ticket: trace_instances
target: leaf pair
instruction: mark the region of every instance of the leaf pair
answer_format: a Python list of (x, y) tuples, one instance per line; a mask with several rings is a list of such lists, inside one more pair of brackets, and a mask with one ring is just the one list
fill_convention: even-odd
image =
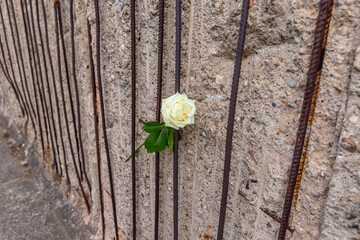
[(174, 138), (174, 129), (170, 127), (166, 127), (164, 122), (160, 123), (156, 122), (147, 122), (142, 128), (144, 131), (150, 133), (145, 142), (145, 149), (146, 147), (148, 153), (159, 152), (163, 150), (168, 146), (170, 151), (173, 152)]

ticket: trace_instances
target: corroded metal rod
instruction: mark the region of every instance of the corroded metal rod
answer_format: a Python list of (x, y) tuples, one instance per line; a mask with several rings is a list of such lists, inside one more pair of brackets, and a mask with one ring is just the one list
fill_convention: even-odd
[[(173, 234), (174, 240), (178, 240), (178, 150), (179, 132), (176, 130), (174, 130), (174, 141), (173, 164)], [(176, 40), (175, 61), (175, 93), (180, 91), (181, 66), (181, 0), (176, 0), (176, 21), (175, 19), (176, 27)]]
[[(16, 97), (18, 103), (22, 112), (23, 117), (24, 115), (24, 111), (22, 107), (20, 99), (19, 94), (14, 83), (13, 79), (11, 79), (8, 68), (6, 61), (5, 55), (1, 39), (1, 36), (0, 39), (0, 44), (1, 52), (3, 60), (2, 66), (1, 66), (4, 72), (5, 76), (7, 79), (13, 90)], [(35, 131), (36, 133), (36, 128)]]
[(287, 188), (282, 216), (282, 219), (279, 232), (278, 239), (281, 240), (285, 239), (286, 231), (291, 211), (292, 202), (294, 198), (294, 194), (295, 188), (298, 178), (299, 169), (305, 140), (307, 131), (308, 123), (311, 111), (314, 94), (316, 87), (316, 81), (321, 71), (326, 49), (326, 39), (325, 41), (329, 20), (331, 13), (333, 4), (333, 0), (321, 0), (318, 18), (315, 30), (315, 34), (312, 52), (304, 97), (298, 129), (295, 147), (294, 150), (292, 164), (290, 169), (289, 180)]
[[(58, 122), (60, 139), (63, 151), (63, 157), (67, 183), (70, 188), (71, 184), (71, 181), (68, 172), (68, 168), (66, 150), (64, 140), (63, 130), (61, 120), (61, 114), (60, 109), (59, 98), (56, 89), (57, 89), (55, 77), (53, 75), (53, 84), (55, 95), (55, 100), (58, 119)], [(61, 64), (61, 58), (59, 42), (58, 27), (58, 21), (57, 8), (55, 4), (54, 7), (54, 14), (55, 26), (56, 46), (57, 52), (58, 68), (58, 72), (60, 85), (60, 87), (62, 83)], [(53, 67), (52, 66), (52, 71), (53, 71)], [(49, 52), (49, 47), (48, 50)]]
[[(70, 132), (69, 121), (67, 114), (67, 110), (66, 105), (63, 82), (61, 71), (61, 55), (60, 50), (59, 31), (60, 29), (60, 34), (62, 43), (63, 53), (65, 52), (65, 46), (63, 32), (62, 20), (61, 15), (60, 2), (57, 0), (54, 3), (56, 8), (56, 12), (55, 14), (57, 21), (58, 19), (56, 26), (56, 33), (57, 51), (58, 57), (59, 75), (59, 79), (61, 91), (62, 100), (65, 120), (66, 127), (69, 143), (70, 150), (72, 155), (72, 158), (76, 175), (77, 180), (84, 200), (86, 205), (87, 210), (90, 214), (90, 206), (89, 201), (85, 193), (80, 177), (79, 170), (76, 165), (76, 163), (73, 146), (72, 144), (72, 140)], [(65, 68), (66, 70), (66, 63), (65, 59), (66, 54), (64, 56)]]
[(136, 232), (136, 160), (135, 162), (136, 156), (135, 154), (136, 150), (136, 30), (135, 7), (135, 0), (131, 0), (131, 84), (132, 102), (131, 109), (132, 107), (131, 122), (131, 139), (132, 169), (132, 206), (133, 228), (133, 239), (136, 240), (137, 233)]
[(8, 55), (9, 62), (10, 68), (12, 75), (13, 82), (20, 99), (21, 104), (20, 105), (21, 111), (23, 116), (28, 116), (27, 110), (26, 109), (24, 100), (18, 84), (17, 81), (13, 67), (13, 64), (9, 46), (4, 19), (2, 9), (0, 3), (0, 14), (2, 25), (3, 32), (4, 36), (5, 43)]
[(236, 110), (236, 105), (238, 92), (238, 88), (241, 69), (243, 52), (244, 47), (249, 7), (250, 0), (243, 0), (242, 6), (240, 26), (237, 47), (237, 51), (232, 84), (230, 103), (229, 110), (227, 130), (226, 141), (224, 166), (223, 183), (220, 214), (218, 230), (217, 239), (221, 240), (223, 239), (226, 211), (229, 184), (230, 170), (231, 160), (232, 146), (233, 136), (234, 122)]
[[(55, 99), (56, 104), (58, 104), (58, 99), (55, 82), (55, 75), (53, 65), (50, 48), (49, 44), (48, 29), (47, 21), (47, 17), (44, 4), (44, 0), (41, 0), (43, 17), (45, 33), (45, 39), (48, 56), (48, 61), (50, 65), (51, 74), (52, 78), (53, 88)], [(50, 96), (49, 94), (50, 104), (50, 108), (53, 127), (54, 131), (54, 135), (59, 164), (60, 173), (60, 177), (64, 176), (63, 175), (62, 165), (60, 157), (60, 150), (58, 140), (58, 136), (57, 132), (58, 130), (56, 127), (55, 121), (55, 117), (51, 95)], [(65, 166), (66, 173), (67, 179), (68, 177), (67, 166), (66, 168)], [(59, 128), (60, 134), (58, 135), (62, 134), (62, 130), (60, 129)], [(50, 94), (50, 90), (49, 93)]]
[(99, 93), (100, 101), (100, 106), (102, 122), (103, 135), (106, 155), (109, 175), (109, 179), (111, 195), (114, 223), (114, 228), (116, 240), (119, 240), (118, 227), (116, 209), (115, 193), (113, 183), (112, 168), (111, 164), (109, 147), (106, 129), (106, 123), (103, 92), (102, 86), (101, 73), (101, 67), (100, 46), (101, 42), (100, 41), (100, 20), (99, 1), (95, 0), (95, 5), (96, 27), (96, 60), (97, 76)]
[[(49, 101), (49, 105), (47, 102), (45, 92), (45, 85), (42, 79), (42, 84), (44, 97), (44, 101), (46, 108), (47, 119), (47, 123), (49, 128), (50, 138), (52, 149), (54, 159), (54, 163), (56, 168), (56, 172), (60, 177), (59, 172), (60, 172), (59, 168), (60, 164), (58, 164), (54, 137), (53, 132), (53, 131), (57, 131), (55, 130), (54, 113), (53, 115), (52, 101), (51, 92), (48, 74), (47, 61), (45, 54), (44, 45), (42, 37), (42, 33), (40, 25), (40, 21), (39, 6), (38, 0), (36, 0), (36, 5), (35, 3), (36, 9), (37, 25), (38, 29), (40, 44), (42, 52), (44, 70), (45, 74), (45, 79), (46, 87)], [(40, 68), (41, 62), (39, 56), (38, 55), (39, 66)], [(53, 129), (50, 121), (50, 115), (52, 120), (53, 125)], [(50, 104), (50, 108), (49, 110), (49, 106)], [(50, 113), (49, 115), (49, 111), (50, 109)], [(41, 67), (40, 70), (41, 72)]]
[[(80, 172), (85, 178), (89, 191), (89, 192), (91, 196), (91, 185), (86, 172), (85, 163), (84, 151), (83, 146), (81, 130), (80, 100), (79, 97), (78, 82), (76, 77), (75, 56), (75, 49), (74, 28), (74, 13), (73, 4), (74, 6), (73, 0), (70, 0), (70, 26), (71, 36), (72, 58), (72, 69), (74, 84), (76, 101), (77, 111), (77, 125), (78, 135), (76, 136), (77, 142), (76, 141), (78, 153), (78, 160), (80, 168), (82, 167), (82, 170)], [(74, 118), (74, 123), (76, 126), (76, 122)]]
[(102, 228), (102, 236), (103, 240), (105, 239), (105, 228), (104, 207), (103, 192), (102, 185), (101, 162), (101, 157), (100, 134), (99, 119), (98, 106), (96, 90), (96, 86), (95, 71), (92, 50), (92, 46), (91, 44), (92, 40), (91, 31), (91, 27), (89, 22), (87, 19), (88, 35), (88, 42), (89, 58), (90, 72), (91, 76), (92, 94), (93, 109), (94, 119), (94, 126), (96, 151), (97, 165), (98, 177), (100, 204), (100, 208), (101, 212), (100, 212)]
[[(156, 122), (160, 122), (161, 105), (162, 93), (163, 63), (164, 33), (164, 0), (159, 0), (159, 25), (158, 32), (159, 30), (158, 43), (158, 63), (157, 86), (157, 95), (156, 116)], [(157, 240), (159, 237), (159, 213), (160, 191), (160, 153), (156, 151), (155, 158), (155, 214), (154, 235), (154, 239)]]

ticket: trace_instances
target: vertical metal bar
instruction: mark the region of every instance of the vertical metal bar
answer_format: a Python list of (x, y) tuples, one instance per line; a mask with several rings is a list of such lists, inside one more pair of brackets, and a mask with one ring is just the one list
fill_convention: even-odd
[[(309, 118), (308, 123), (308, 128), (305, 140), (304, 149), (303, 147), (302, 153), (301, 160), (298, 172), (295, 189), (293, 203), (293, 207), (295, 207), (297, 202), (303, 171), (307, 161), (307, 152), (311, 135), (311, 130), (315, 115), (315, 111), (318, 95), (320, 89), (320, 85), (322, 70), (322, 63), (321, 65), (321, 69), (318, 71), (316, 80), (315, 85), (314, 92), (312, 100), (312, 106), (311, 106)], [(332, 12), (332, 7), (331, 7), (328, 15), (326, 28), (324, 36), (324, 41), (322, 49), (322, 62), (324, 57), (326, 48), (329, 29)]]
[(249, 6), (250, 0), (243, 0), (242, 6), (240, 26), (238, 38), (236, 59), (234, 69), (234, 70), (229, 110), (227, 130), (226, 141), (225, 153), (224, 168), (223, 181), (221, 205), (218, 230), (217, 239), (222, 240), (223, 238), (225, 222), (227, 202), (229, 184), (230, 170), (231, 160), (232, 146), (233, 136), (234, 122), (236, 111), (236, 106), (238, 91), (239, 81), (242, 63), (243, 50), (244, 48)]
[[(56, 81), (53, 70), (53, 66), (51, 63), (53, 75), (53, 85), (55, 96), (57, 113), (58, 119), (59, 133), (62, 146), (65, 171), (67, 180), (67, 183), (69, 187), (71, 186), (71, 182), (69, 177), (68, 170), (67, 158), (65, 146), (64, 141), (64, 137), (62, 129), (61, 116), (59, 101), (58, 95), (56, 89), (57, 91)], [(54, 3), (54, 10), (55, 30), (56, 42), (58, 66), (58, 71), (60, 86), (62, 86), (61, 62), (61, 58), (59, 42), (58, 18), (57, 9), (56, 5)], [(48, 46), (48, 51), (50, 54), (49, 47), (49, 43)], [(60, 92), (63, 93), (63, 91)], [(66, 116), (66, 111), (65, 114)]]
[[(59, 174), (59, 168), (60, 164), (57, 163), (57, 159), (55, 143), (53, 132), (53, 129), (56, 133), (55, 126), (54, 117), (52, 103), (52, 99), (50, 86), (48, 72), (47, 64), (47, 60), (45, 54), (44, 43), (42, 37), (42, 33), (40, 23), (39, 5), (38, 0), (36, 0), (36, 13), (38, 30), (39, 34), (40, 44), (42, 52), (43, 62), (45, 74), (45, 80), (49, 102), (50, 107), (50, 116), (49, 114), (48, 104), (47, 103), (45, 93), (44, 84), (42, 84), (43, 88), (45, 104), (46, 108), (47, 120), (49, 128), (50, 138), (54, 160), (55, 165), (57, 174)], [(41, 61), (39, 57), (38, 59), (39, 61), (39, 65), (41, 65)], [(50, 117), (51, 115), (51, 118), (52, 122), (50, 122)], [(51, 127), (51, 123), (53, 124)]]
[(91, 31), (91, 27), (89, 21), (87, 20), (88, 33), (88, 37), (89, 59), (90, 71), (91, 75), (92, 93), (93, 108), (94, 120), (95, 137), (96, 147), (97, 169), (98, 173), (98, 177), (100, 204), (100, 208), (101, 212), (100, 212), (102, 228), (102, 236), (103, 240), (105, 239), (105, 228), (104, 207), (103, 192), (102, 185), (101, 162), (101, 155), (100, 136), (99, 119), (98, 106), (96, 90), (96, 86), (95, 71), (92, 50), (92, 46), (91, 44), (92, 40)]
[[(55, 99), (56, 104), (58, 104), (58, 99), (55, 82), (55, 75), (53, 65), (50, 48), (49, 45), (48, 28), (47, 21), (47, 17), (44, 4), (44, 0), (41, 0), (43, 17), (45, 33), (45, 39), (47, 50), (51, 73), (53, 85), (53, 88)], [(55, 117), (51, 95), (50, 95), (49, 96), (52, 121), (54, 132), (55, 143), (59, 161), (60, 174), (61, 178), (63, 176), (62, 167), (60, 156), (60, 151), (58, 139), (57, 130), (55, 122)], [(49, 85), (49, 81), (47, 77), (48, 87)], [(68, 173), (66, 173), (67, 178), (68, 177)], [(60, 128), (59, 131), (62, 131)], [(50, 91), (49, 90), (49, 95), (50, 93)], [(63, 157), (66, 158), (66, 157), (67, 156)], [(59, 133), (62, 134), (61, 132)]]
[(9, 46), (7, 37), (5, 24), (2, 11), (1, 4), (0, 5), (0, 15), (2, 23), (2, 27), (5, 41), (6, 46), (9, 60), (9, 63), (13, 78), (13, 81), (19, 96), (21, 104), (20, 108), (21, 108), (22, 115), (25, 116), (25, 114), (28, 118), (28, 114), (26, 109), (24, 100), (22, 94), (18, 85), (13, 67), (13, 63), (12, 60)]
[[(29, 31), (29, 37), (32, 51), (32, 55), (34, 62), (34, 67), (36, 79), (36, 83), (34, 78), (32, 79), (32, 83), (34, 92), (35, 104), (36, 104), (37, 118), (39, 126), (41, 143), (43, 152), (43, 157), (45, 157), (45, 145), (44, 141), (42, 125), (40, 108), (39, 106), (37, 94), (38, 89), (37, 91), (36, 85), (39, 85), (39, 76), (37, 72), (36, 61), (35, 54), (35, 50), (32, 37), (31, 29), (31, 25), (29, 15), (29, 13), (27, 9), (27, 2), (28, 1), (24, 0), (25, 5), (25, 9), (26, 17), (28, 25)], [(31, 47), (28, 44), (29, 48)]]
[[(91, 194), (91, 185), (86, 172), (85, 163), (84, 151), (83, 146), (81, 130), (80, 99), (79, 100), (78, 82), (76, 76), (76, 69), (75, 65), (76, 61), (75, 55), (74, 24), (74, 17), (73, 0), (70, 0), (70, 24), (71, 36), (72, 58), (72, 69), (74, 84), (76, 101), (77, 111), (77, 121), (78, 133), (77, 137), (78, 141), (77, 140), (78, 159), (80, 168), (82, 165), (82, 170), (81, 172), (84, 176), (89, 190), (90, 196)], [(76, 122), (74, 118), (74, 122), (76, 125)]]
[(78, 167), (79, 172), (81, 181), (83, 180), (82, 175), (83, 177), (82, 169), (82, 165), (80, 159), (79, 147), (78, 134), (76, 123), (76, 120), (74, 106), (72, 94), (69, 70), (67, 59), (66, 49), (64, 35), (63, 31), (62, 18), (60, 1), (59, 0), (58, 10), (59, 26), (61, 43), (62, 45), (63, 54), (65, 71), (67, 84), (67, 88), (68, 92), (71, 111), (71, 115), (73, 120), (73, 124), (75, 139), (76, 147), (77, 151)]
[(289, 179), (284, 204), (278, 239), (281, 240), (285, 239), (289, 219), (291, 211), (292, 201), (293, 201), (295, 188), (298, 177), (298, 173), (306, 135), (310, 113), (311, 113), (312, 104), (317, 78), (321, 72), (323, 62), (325, 54), (326, 38), (327, 29), (331, 14), (333, 4), (333, 0), (322, 0), (320, 3), (318, 19), (316, 24), (314, 41), (307, 80), (303, 103), (301, 113), (293, 156), (292, 163), (290, 170)]
[(31, 112), (27, 98), (25, 89), (24, 85), (24, 81), (21, 69), (20, 62), (18, 54), (17, 46), (15, 38), (11, 16), (9, 7), (8, 0), (5, 1), (6, 5), (7, 13), (10, 27), (12, 39), (13, 40), (14, 50), (16, 58), (20, 80), (21, 87), (23, 99), (23, 103), (24, 109), (27, 114), (26, 115), (31, 118)]
[[(90, 206), (81, 181), (79, 171), (76, 165), (76, 163), (72, 141), (69, 125), (69, 120), (67, 115), (67, 111), (64, 92), (64, 89), (61, 71), (61, 55), (60, 50), (59, 31), (60, 29), (60, 34), (62, 39), (63, 53), (65, 52), (65, 48), (63, 36), (63, 31), (61, 15), (60, 3), (59, 0), (55, 0), (54, 3), (56, 7), (56, 18), (58, 22), (56, 26), (56, 32), (57, 52), (58, 56), (59, 74), (59, 79), (61, 91), (62, 100), (65, 120), (69, 143), (71, 153), (75, 171), (77, 180), (84, 200), (85, 202), (88, 213), (90, 213)], [(64, 55), (65, 69), (66, 67), (66, 63), (65, 59), (66, 54), (64, 54)]]
[[(14, 83), (14, 80), (11, 79), (8, 67), (6, 61), (5, 54), (2, 43), (1, 36), (0, 38), (0, 42), (1, 52), (3, 60), (3, 62), (2, 66), (5, 76), (6, 77), (14, 92), (18, 103), (22, 112), (23, 117), (24, 115), (24, 114), (22, 106), (20, 100), (19, 93), (17, 91), (16, 87)], [(35, 136), (36, 134), (36, 128), (35, 130)]]
[(100, 38), (100, 21), (99, 4), (99, 0), (94, 0), (95, 7), (96, 23), (96, 51), (97, 75), (98, 85), (100, 100), (100, 105), (102, 120), (102, 125), (104, 141), (106, 155), (107, 159), (107, 163), (109, 175), (109, 179), (111, 195), (114, 223), (114, 228), (115, 232), (116, 240), (119, 240), (118, 227), (116, 209), (115, 195), (113, 183), (112, 169), (111, 164), (110, 155), (107, 136), (106, 128), (106, 124), (104, 104), (104, 100), (102, 86), (101, 74), (101, 70), (100, 43), (101, 45)]
[[(173, 228), (174, 240), (178, 240), (178, 147), (179, 133), (176, 129), (174, 132), (174, 141), (173, 164), (173, 224)], [(181, 65), (181, 0), (176, 0), (176, 42), (175, 65), (175, 92), (180, 92)]]
[[(158, 28), (159, 33), (158, 42), (158, 64), (157, 87), (157, 96), (156, 117), (156, 122), (160, 122), (161, 105), (162, 93), (163, 63), (163, 59), (164, 25), (164, 0), (159, 0), (159, 30)], [(159, 237), (159, 209), (160, 195), (159, 197), (160, 191), (160, 153), (156, 151), (155, 160), (155, 218), (154, 235), (154, 239), (157, 240)]]
[[(46, 98), (45, 93), (44, 80), (43, 82), (41, 63), (38, 47), (36, 35), (35, 25), (34, 20), (33, 7), (32, 0), (29, 1), (30, 4), (30, 8), (31, 24), (33, 32), (34, 47), (33, 51), (37, 54), (35, 55), (34, 53), (34, 61), (37, 62), (38, 69), (34, 69), (39, 71), (35, 74), (40, 77), (38, 78), (37, 79), (37, 85), (40, 97), (41, 106), (43, 114), (43, 118), (45, 127), (46, 136), (47, 144), (46, 151), (45, 151), (47, 156), (50, 143), (49, 138), (51, 138), (49, 131), (50, 124), (48, 111)], [(39, 78), (40, 80), (40, 85), (39, 82)]]
[[(24, 11), (23, 1), (21, 0), (21, 8), (24, 26), (25, 32), (26, 41), (27, 45), (29, 62), (29, 67), (31, 71), (31, 77), (34, 94), (35, 104), (36, 111), (38, 123), (39, 123), (39, 128), (41, 125), (41, 121), (39, 108), (37, 96), (37, 91), (35, 85), (35, 81), (33, 69), (32, 58), (31, 52), (32, 52), (30, 48), (31, 47), (29, 43), (29, 35), (30, 32), (30, 39), (31, 37), (30, 25), (29, 28), (29, 32), (28, 34), (28, 23), (30, 23), (26, 21), (26, 19)], [(34, 67), (36, 67), (35, 64), (34, 62)], [(42, 131), (42, 129), (40, 128), (41, 130), (39, 131)]]
[[(27, 102), (28, 107), (29, 111), (30, 119), (32, 123), (33, 128), (35, 131), (35, 123), (34, 118), (35, 112), (30, 94), (28, 84), (24, 63), (22, 52), (22, 48), (20, 40), (19, 33), (17, 25), (17, 21), (14, 8), (13, 1), (14, 0), (10, 0), (15, 29), (16, 36), (17, 42), (19, 49), (20, 61), (22, 69), (22, 73), (24, 78), (25, 88), (24, 93), (25, 99)], [(9, 16), (9, 20), (10, 18), (10, 14), (8, 10), (8, 12)], [(8, 5), (7, 4), (7, 9), (8, 9)]]
[(136, 182), (136, 160), (135, 162), (136, 157), (135, 153), (136, 145), (136, 31), (135, 0), (131, 0), (131, 58), (132, 82), (131, 80), (132, 88), (132, 108), (131, 123), (132, 121), (131, 130), (131, 143), (132, 165), (132, 206), (133, 228), (133, 239), (136, 240)]

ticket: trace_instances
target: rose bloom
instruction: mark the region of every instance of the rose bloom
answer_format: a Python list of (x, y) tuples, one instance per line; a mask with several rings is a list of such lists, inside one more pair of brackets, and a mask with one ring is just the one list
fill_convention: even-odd
[(194, 118), (196, 110), (195, 100), (189, 100), (186, 94), (175, 93), (176, 94), (166, 99), (162, 99), (162, 106), (161, 111), (163, 120), (167, 126), (176, 129), (182, 128), (190, 124), (194, 124)]

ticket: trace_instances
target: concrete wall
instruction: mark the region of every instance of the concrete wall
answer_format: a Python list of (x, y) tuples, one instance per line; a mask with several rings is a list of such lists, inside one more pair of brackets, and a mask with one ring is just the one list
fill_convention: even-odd
[[(311, 0), (257, 0), (251, 2), (236, 117), (229, 197), (224, 239), (276, 239), (279, 224), (261, 211), (262, 206), (281, 215), (311, 52), (319, 1)], [(300, 189), (299, 202), (293, 211), (290, 225), (296, 232), (287, 234), (288, 239), (359, 239), (359, 194), (360, 182), (359, 146), (360, 142), (359, 119), (360, 50), (359, 45), (360, 2), (355, 0), (336, 0), (334, 8), (318, 101), (308, 155), (308, 160)], [(240, 15), (241, 1), (223, 1), (189, 0), (183, 1), (182, 66), (181, 91), (197, 101), (196, 125), (185, 127), (180, 145), (179, 199), (179, 239), (216, 239), (221, 194), (226, 124)], [(130, 1), (100, 1), (102, 78), (105, 97), (106, 120), (113, 171), (119, 232), (123, 239), (132, 239), (131, 182), (131, 164), (123, 161), (130, 153), (131, 126), (130, 17)], [(86, 19), (91, 21), (93, 39), (95, 39), (95, 18), (93, 1), (75, 1), (75, 22), (76, 72), (79, 82), (83, 139), (88, 173), (92, 186), (91, 198), (92, 204), (91, 215), (87, 214), (76, 180), (65, 132), (66, 147), (72, 186), (69, 192), (64, 180), (59, 185), (72, 203), (82, 211), (85, 223), (91, 227), (95, 239), (101, 238), (100, 210), (88, 50)], [(137, 143), (141, 144), (147, 135), (141, 130), (142, 121), (155, 120), (158, 28), (157, 0), (137, 1), (137, 111)], [(153, 239), (153, 230), (155, 187), (155, 157), (142, 151), (137, 156), (137, 213), (139, 239)], [(161, 154), (160, 207), (160, 239), (172, 239), (172, 155), (167, 151)], [(164, 97), (172, 96), (174, 87), (175, 23), (175, 1), (166, 1), (165, 18)], [(0, 110), (23, 132), (25, 123), (9, 84), (1, 73)], [(102, 168), (105, 203), (106, 239), (114, 238), (111, 202), (104, 145), (102, 145)], [(45, 1), (49, 24), (51, 52), (57, 74), (54, 16), (52, 1)], [(62, 6), (68, 60), (71, 64), (69, 3), (65, 0)], [(28, 139), (41, 154), (40, 140), (34, 141), (34, 133), (28, 123)], [(20, 5), (15, 1), (20, 34), (24, 35)], [(25, 37), (21, 37), (28, 78), (30, 73), (27, 55)], [(5, 1), (0, 2), (8, 26)], [(7, 27), (9, 40), (11, 35)]]

